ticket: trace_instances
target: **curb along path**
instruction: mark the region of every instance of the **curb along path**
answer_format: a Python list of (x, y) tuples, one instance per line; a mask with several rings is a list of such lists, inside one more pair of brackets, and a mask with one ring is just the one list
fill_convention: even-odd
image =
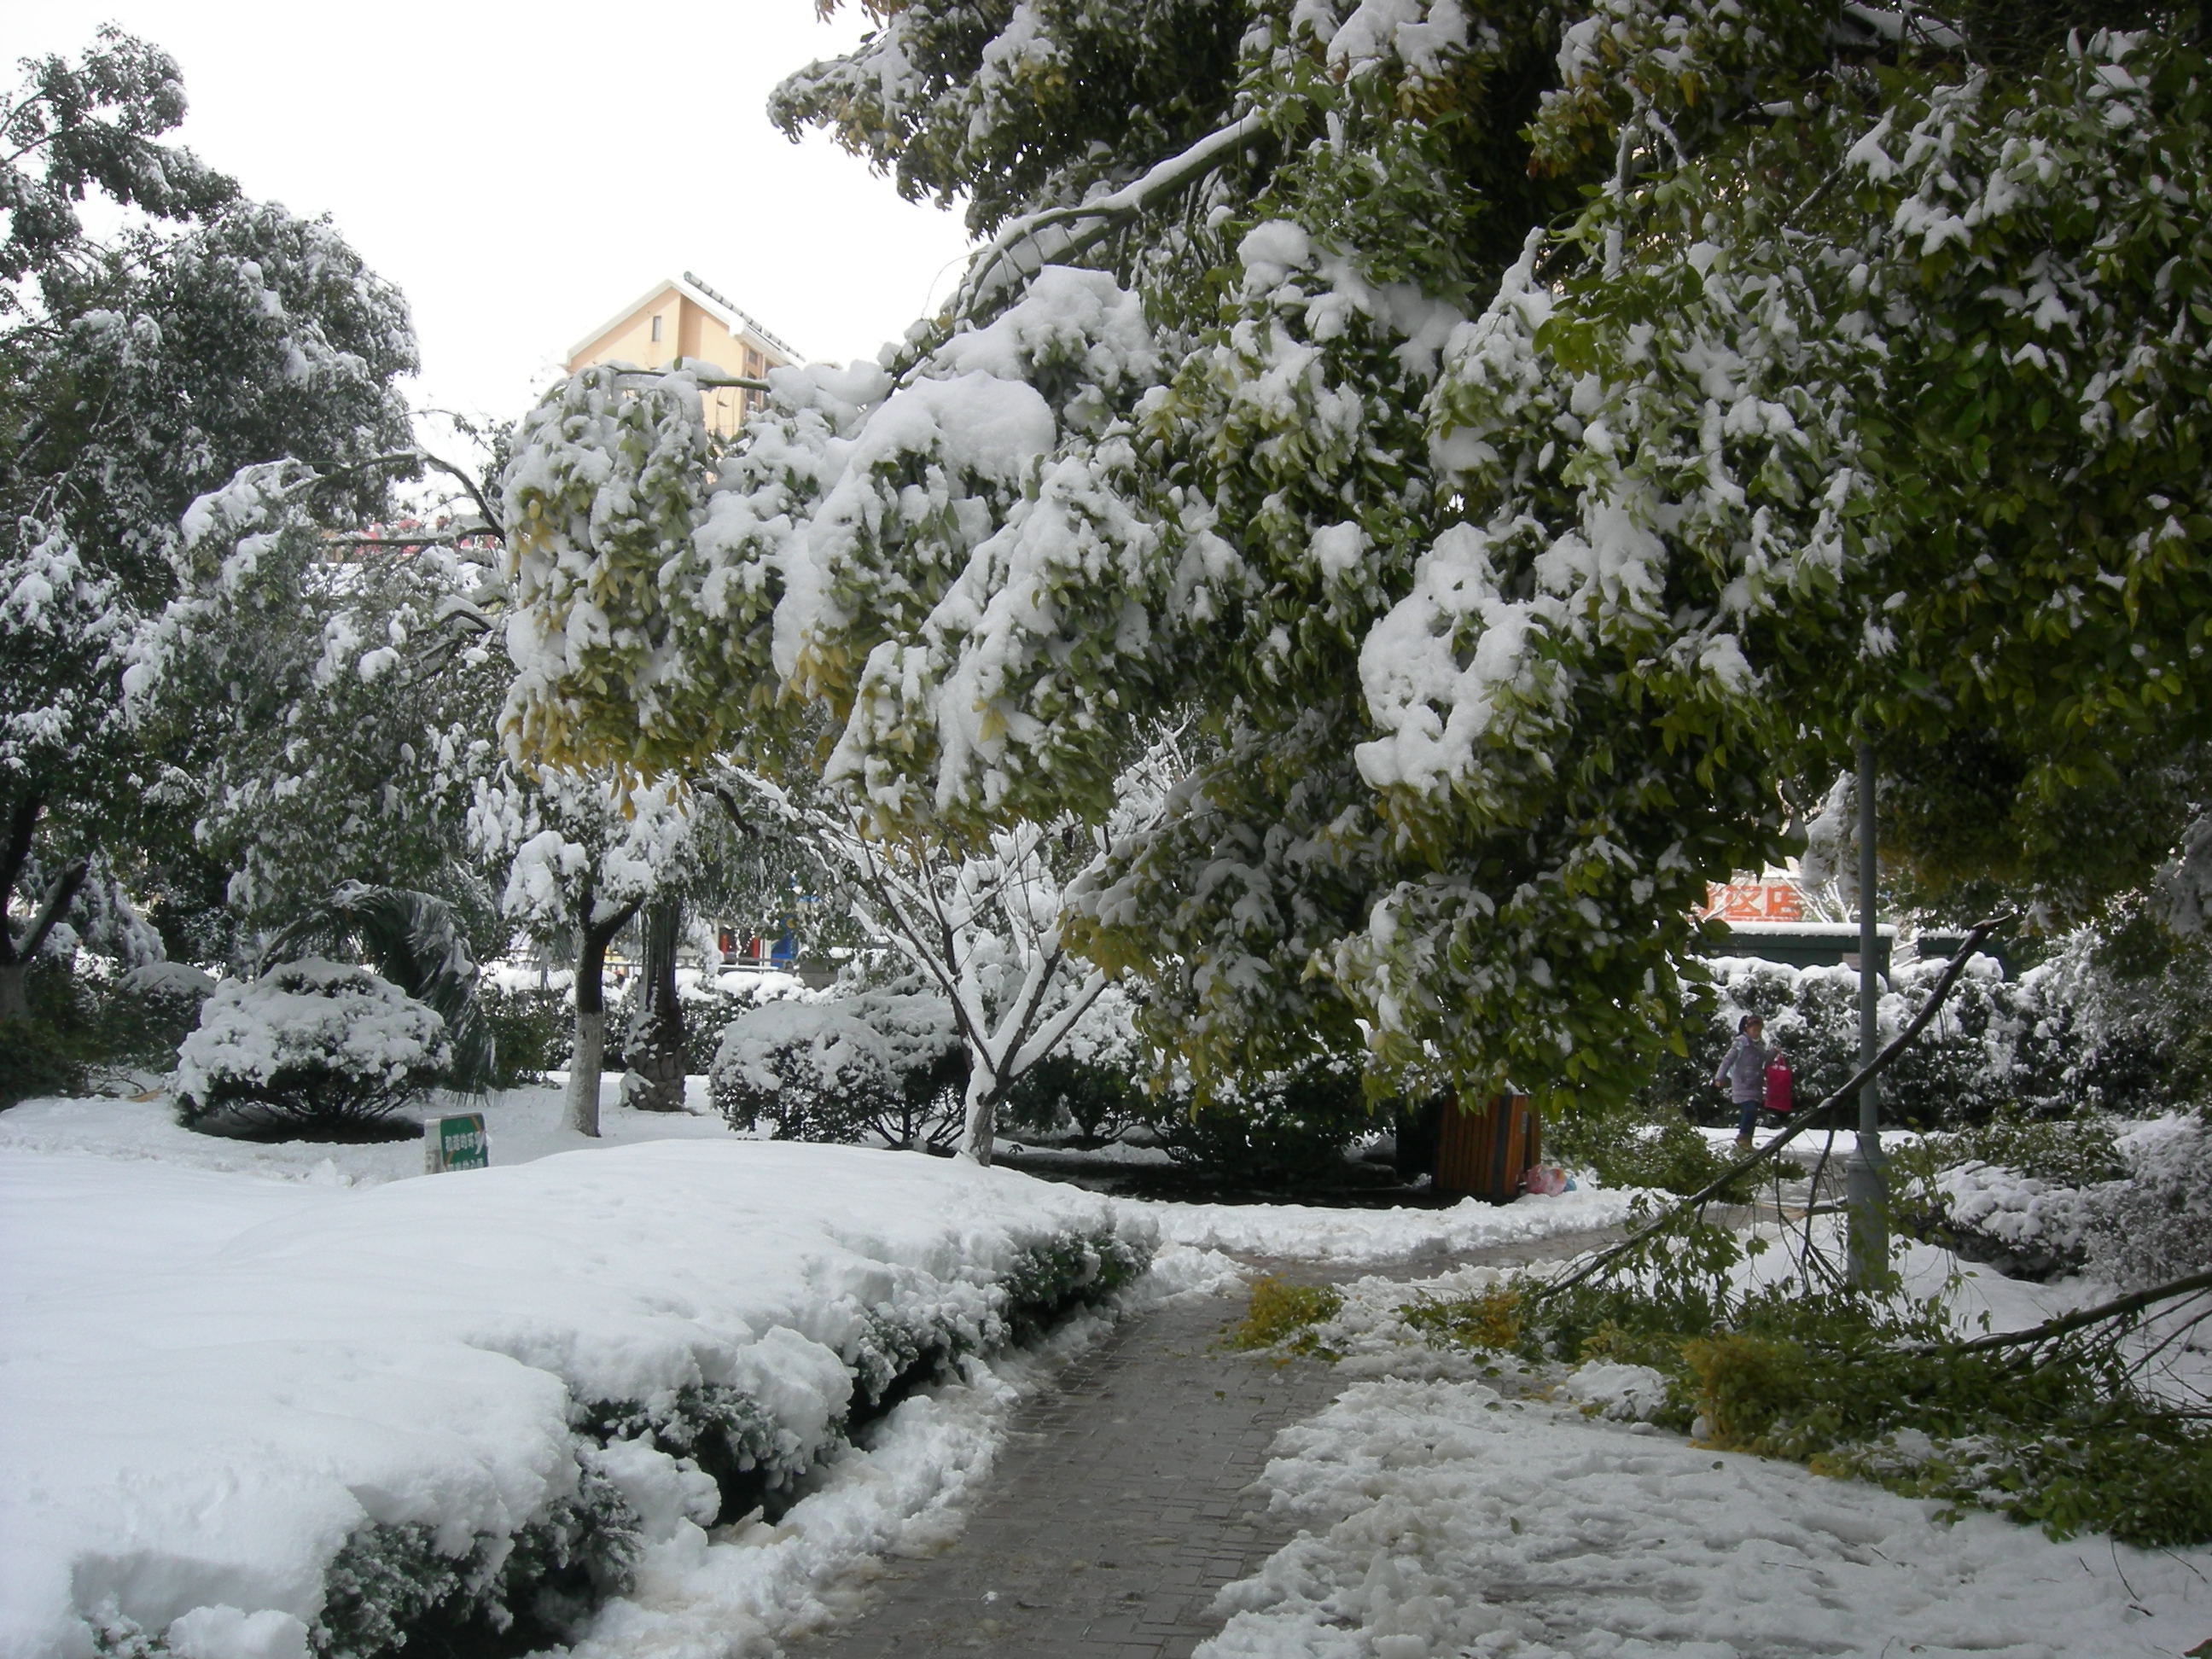
[[(1127, 1320), (1016, 1412), (994, 1475), (957, 1543), (933, 1559), (887, 1562), (868, 1610), (852, 1624), (792, 1644), (793, 1659), (916, 1659), (924, 1655), (981, 1655), (987, 1659), (1182, 1659), (1220, 1626), (1208, 1609), (1218, 1588), (1255, 1572), (1296, 1530), (1266, 1512), (1264, 1496), (1251, 1493), (1278, 1431), (1317, 1413), (1340, 1392), (1331, 1367), (1316, 1359), (1276, 1362), (1217, 1346), (1224, 1329), (1243, 1313), (1242, 1296), (1218, 1296), (1170, 1305)], [(1484, 1261), (1498, 1265), (1576, 1253), (1611, 1236), (1584, 1234), (1443, 1258), (1342, 1268), (1316, 1262), (1259, 1262), (1257, 1268), (1312, 1284), (1376, 1273), (1409, 1277)]]

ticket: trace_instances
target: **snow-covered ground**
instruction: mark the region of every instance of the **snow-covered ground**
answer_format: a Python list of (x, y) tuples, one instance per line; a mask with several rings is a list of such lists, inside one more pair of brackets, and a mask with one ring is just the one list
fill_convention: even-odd
[[(387, 1180), (390, 1148), (260, 1147), (186, 1137), (228, 1170), (167, 1158), (162, 1103), (40, 1102), (0, 1115), (0, 1653), (16, 1659), (93, 1653), (95, 1626), (113, 1643), (144, 1632), (198, 1659), (299, 1659), (322, 1603), (325, 1565), (365, 1525), (429, 1527), (441, 1551), (495, 1561), (516, 1530), (596, 1480), (613, 1485), (638, 1519), (644, 1546), (636, 1588), (596, 1616), (584, 1645), (609, 1652), (739, 1652), (744, 1631), (790, 1630), (826, 1615), (817, 1594), (866, 1557), (926, 1534), (988, 1460), (1025, 1359), (992, 1359), (1040, 1249), (1076, 1239), (1140, 1255), (1152, 1244), (1142, 1215), (1073, 1188), (943, 1160), (734, 1139), (637, 1140), (431, 1177)], [(778, 1522), (717, 1529), (714, 1481), (632, 1429), (601, 1442), (579, 1427), (580, 1407), (627, 1405), (639, 1420), (669, 1424), (703, 1387), (757, 1414), (756, 1455), (815, 1488)], [(857, 1376), (878, 1383), (931, 1348), (959, 1354), (958, 1382), (902, 1404), (851, 1453), (836, 1429)]]
[(1620, 1224), (1626, 1218), (1634, 1193), (1580, 1188), (1553, 1196), (1528, 1195), (1502, 1207), (1470, 1198), (1448, 1209), (1397, 1208), (1376, 1210), (1297, 1205), (1217, 1205), (1157, 1202), (1144, 1205), (1164, 1240), (1202, 1249), (1273, 1256), (1318, 1259), (1340, 1264), (1369, 1265), (1431, 1251), (1462, 1251), (1524, 1242)]
[[(1279, 1435), (1261, 1485), (1302, 1532), (1254, 1576), (1221, 1592), (1224, 1632), (1198, 1650), (1204, 1659), (1738, 1659), (1811, 1653), (1878, 1659), (1909, 1655), (2045, 1659), (2117, 1659), (2179, 1655), (2212, 1637), (2212, 1548), (2142, 1551), (2094, 1536), (2053, 1543), (2039, 1530), (1986, 1514), (1942, 1522), (1938, 1503), (1903, 1498), (1869, 1484), (1824, 1479), (1796, 1464), (1711, 1450), (1642, 1421), (1664, 1380), (1642, 1367), (1593, 1362), (1548, 1388), (1513, 1362), (1424, 1343), (1397, 1312), (1418, 1291), (1465, 1297), (1499, 1282), (1498, 1269), (1474, 1266), (1413, 1285), (1373, 1275), (1344, 1286), (1344, 1308), (1316, 1333), (1334, 1352), (1346, 1391), (1320, 1415)], [(2024, 1285), (1969, 1267), (1955, 1291), (1961, 1323), (2018, 1329), (2087, 1296), (2088, 1287)], [(1945, 1253), (1914, 1246), (1905, 1266), (1916, 1291), (1937, 1289), (1960, 1265)], [(1773, 1251), (1749, 1272), (1781, 1271)]]
[(1935, 1503), (1905, 1499), (1869, 1485), (1819, 1478), (1798, 1465), (1711, 1451), (1637, 1423), (1583, 1418), (1575, 1401), (1509, 1400), (1480, 1379), (1358, 1382), (1318, 1417), (1279, 1436), (1263, 1482), (1304, 1531), (1256, 1575), (1222, 1592), (1228, 1626), (1198, 1651), (1206, 1659), (1751, 1659), (1753, 1655), (1945, 1656), (1951, 1659), (2171, 1659), (2212, 1637), (2212, 1550), (2144, 1551), (2094, 1538), (2053, 1545), (2038, 1531), (1985, 1514), (1939, 1522)]
[[(743, 1655), (834, 1617), (874, 1557), (921, 1549), (957, 1528), (964, 1494), (990, 1468), (1010, 1406), (1046, 1362), (992, 1342), (1024, 1250), (1059, 1238), (1110, 1237), (1139, 1251), (1167, 1237), (1139, 1298), (1222, 1287), (1237, 1273), (1220, 1247), (1370, 1261), (1440, 1244), (1485, 1243), (1597, 1224), (1593, 1199), (1398, 1212), (1152, 1205), (931, 1158), (747, 1140), (706, 1110), (662, 1115), (625, 1109), (610, 1078), (597, 1143), (561, 1128), (558, 1084), (445, 1105), (486, 1111), (493, 1168), (422, 1177), (421, 1145), (229, 1141), (179, 1129), (166, 1097), (35, 1100), (0, 1114), (0, 1655), (82, 1655), (143, 1633), (194, 1659), (299, 1659), (318, 1613), (326, 1563), (364, 1525), (424, 1523), (453, 1551), (501, 1542), (593, 1474), (617, 1486), (644, 1531), (635, 1587), (596, 1613), (580, 1644), (592, 1654)], [(657, 1410), (701, 1382), (735, 1388), (774, 1419), (777, 1455), (805, 1474), (804, 1498), (775, 1520), (715, 1527), (712, 1481), (637, 1435), (599, 1446), (575, 1427), (579, 1402), (639, 1401)], [(833, 1421), (887, 1327), (962, 1350), (956, 1379), (908, 1399), (848, 1447)], [(1079, 1343), (1100, 1324), (1086, 1315), (1054, 1340)]]
[[(174, 1127), (166, 1099), (34, 1101), (0, 1115), (0, 1656), (89, 1658), (94, 1623), (161, 1636), (185, 1659), (301, 1659), (331, 1551), (364, 1521), (432, 1520), (455, 1547), (505, 1534), (591, 1471), (622, 1492), (643, 1534), (635, 1585), (592, 1616), (579, 1652), (739, 1659), (844, 1615), (880, 1557), (928, 1553), (959, 1530), (969, 1495), (989, 1473), (1014, 1402), (1049, 1372), (1054, 1355), (987, 1348), (1008, 1273), (1026, 1245), (1079, 1233), (1162, 1246), (1137, 1298), (1222, 1286), (1237, 1271), (1222, 1250), (1357, 1262), (1520, 1240), (1619, 1221), (1627, 1196), (1601, 1190), (1431, 1212), (1148, 1204), (918, 1156), (745, 1141), (712, 1115), (629, 1112), (609, 1079), (599, 1143), (560, 1129), (558, 1087), (517, 1091), (489, 1102), (494, 1169), (422, 1177), (420, 1147), (223, 1142)], [(1382, 1327), (1409, 1287), (1379, 1277), (1347, 1286), (1341, 1401), (1280, 1441), (1266, 1484), (1308, 1531), (1227, 1598), (1214, 1656), (1744, 1656), (1775, 1653), (2177, 1654), (2212, 1635), (2212, 1554), (2068, 1543), (1984, 1516), (1943, 1528), (1927, 1505), (1579, 1412), (1636, 1382), (1587, 1367), (1560, 1398), (1506, 1399), (1469, 1357), (1404, 1343)], [(575, 1401), (622, 1396), (665, 1403), (685, 1381), (726, 1382), (770, 1404), (793, 1466), (822, 1457), (786, 1513), (714, 1526), (706, 1477), (637, 1436), (593, 1444), (574, 1425)], [(884, 1323), (959, 1338), (956, 1372), (842, 1444), (829, 1423)], [(1962, 1317), (2014, 1328), (2090, 1295), (2084, 1286), (2027, 1286), (1970, 1269), (1958, 1293)], [(1081, 1316), (1053, 1340), (1062, 1352), (1094, 1336), (1105, 1316)], [(1958, 1264), (1916, 1249), (1913, 1275), (1933, 1285)], [(1431, 1285), (1466, 1290), (1492, 1271), (1467, 1267)]]

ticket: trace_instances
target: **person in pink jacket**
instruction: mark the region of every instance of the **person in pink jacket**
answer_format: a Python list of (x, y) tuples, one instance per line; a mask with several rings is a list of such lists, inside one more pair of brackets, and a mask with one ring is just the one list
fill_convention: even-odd
[(1752, 1150), (1752, 1129), (1764, 1099), (1765, 1067), (1780, 1052), (1763, 1043), (1763, 1019), (1755, 1014), (1747, 1014), (1740, 1020), (1736, 1036), (1722, 1059), (1712, 1079), (1716, 1086), (1725, 1086), (1739, 1113), (1737, 1146), (1741, 1152)]

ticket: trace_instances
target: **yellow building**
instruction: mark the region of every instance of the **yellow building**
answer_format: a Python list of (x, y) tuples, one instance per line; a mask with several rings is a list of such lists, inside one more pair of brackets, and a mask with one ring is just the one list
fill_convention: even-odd
[[(696, 360), (735, 378), (760, 379), (774, 368), (794, 365), (804, 361), (784, 342), (690, 272), (660, 283), (573, 348), (564, 365), (569, 374), (596, 363), (626, 362), (653, 369), (672, 367), (678, 358)], [(758, 407), (763, 399), (759, 391), (702, 388), (708, 424), (719, 434), (732, 433), (747, 410)]]

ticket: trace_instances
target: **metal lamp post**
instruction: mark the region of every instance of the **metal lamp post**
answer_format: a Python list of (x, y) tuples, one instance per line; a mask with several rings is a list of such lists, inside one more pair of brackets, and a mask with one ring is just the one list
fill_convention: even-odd
[[(1888, 1253), (1887, 1208), (1879, 1127), (1880, 1082), (1869, 1077), (1861, 1089), (1856, 1151), (1847, 1170), (1848, 1274), (1851, 1284), (1863, 1287), (1875, 1282), (1887, 1271)], [(1877, 1054), (1878, 948), (1875, 775), (1872, 745), (1863, 738), (1856, 746), (1859, 864), (1859, 953), (1860, 1065), (1869, 1064)]]

